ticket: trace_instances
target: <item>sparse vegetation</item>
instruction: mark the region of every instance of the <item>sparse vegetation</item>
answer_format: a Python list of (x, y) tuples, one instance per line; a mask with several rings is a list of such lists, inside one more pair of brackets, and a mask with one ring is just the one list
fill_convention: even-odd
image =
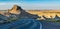
[(52, 19), (54, 20), (45, 20), (43, 21), (51, 22), (55, 22), (60, 23), (60, 20), (56, 20)]
[(12, 22), (17, 20), (17, 18), (9, 18), (8, 17), (7, 22)]

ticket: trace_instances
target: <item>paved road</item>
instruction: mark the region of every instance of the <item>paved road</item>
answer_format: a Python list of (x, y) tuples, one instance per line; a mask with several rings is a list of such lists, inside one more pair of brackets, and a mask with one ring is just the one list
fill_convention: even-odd
[(52, 22), (40, 21), (42, 24), (42, 29), (60, 29), (60, 24), (54, 23)]
[(4, 24), (0, 24), (0, 29), (41, 29), (41, 23), (39, 21), (32, 19), (19, 19), (19, 20), (9, 23)]
[(0, 24), (0, 29), (60, 29), (60, 24), (56, 24), (51, 22), (42, 21), (38, 21), (33, 19), (21, 19), (17, 20), (17, 21), (5, 24)]

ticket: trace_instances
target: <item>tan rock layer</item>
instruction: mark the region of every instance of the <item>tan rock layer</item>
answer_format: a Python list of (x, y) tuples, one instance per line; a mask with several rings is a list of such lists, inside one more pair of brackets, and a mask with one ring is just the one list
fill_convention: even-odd
[(17, 10), (17, 5), (13, 5), (15, 6), (10, 10), (8, 11), (11, 13), (16, 14), (20, 14), (20, 12), (21, 11)]
[(60, 10), (28, 10), (27, 12), (31, 13), (32, 14), (37, 14), (37, 15), (42, 17), (43, 18), (42, 16), (44, 15), (45, 17), (50, 18), (52, 17), (53, 19), (56, 15), (60, 17)]

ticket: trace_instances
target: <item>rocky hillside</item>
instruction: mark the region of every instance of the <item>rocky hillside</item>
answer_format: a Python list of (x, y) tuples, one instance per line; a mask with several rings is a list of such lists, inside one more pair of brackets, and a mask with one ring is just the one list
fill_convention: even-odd
[(5, 20), (16, 19), (25, 18), (29, 18), (36, 19), (40, 17), (37, 15), (31, 14), (22, 9), (20, 6), (14, 5), (12, 9), (8, 10), (6, 11), (8, 12), (0, 12), (1, 16), (0, 14), (0, 20), (3, 19), (1, 20)]

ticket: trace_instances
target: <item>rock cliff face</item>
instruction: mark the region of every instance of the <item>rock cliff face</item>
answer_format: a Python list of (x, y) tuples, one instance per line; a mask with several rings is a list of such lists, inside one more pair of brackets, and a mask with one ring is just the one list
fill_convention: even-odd
[(0, 15), (1, 13), (0, 18), (5, 20), (13, 18), (14, 19), (26, 18), (29, 18), (36, 19), (40, 17), (38, 15), (34, 15), (27, 12), (20, 7), (21, 6), (14, 5), (12, 9), (7, 11), (7, 12), (0, 13)]
[(14, 5), (14, 6), (10, 11), (9, 9), (9, 13), (15, 14), (19, 17), (17, 18), (31, 18), (36, 19), (40, 16), (36, 15), (34, 15), (27, 12), (20, 7), (16, 5)]
[(20, 14), (21, 10), (21, 7), (20, 7), (16, 5), (15, 4), (11, 10), (9, 10), (9, 13), (16, 14)]

